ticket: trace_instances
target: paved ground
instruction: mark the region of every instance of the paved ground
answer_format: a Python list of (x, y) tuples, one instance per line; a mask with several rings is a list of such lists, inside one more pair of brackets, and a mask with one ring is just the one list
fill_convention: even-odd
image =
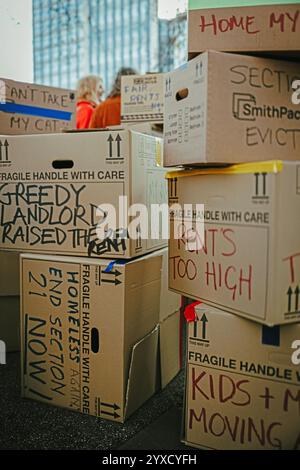
[(180, 443), (181, 412), (183, 397), (183, 384), (184, 380), (182, 372), (167, 386), (165, 390), (156, 394), (124, 424), (112, 423), (104, 420), (57, 408), (29, 400), (20, 398), (20, 376), (19, 353), (9, 353), (7, 357), (7, 364), (0, 367), (0, 449), (105, 449), (144, 449), (148, 450), (163, 449), (188, 449)]

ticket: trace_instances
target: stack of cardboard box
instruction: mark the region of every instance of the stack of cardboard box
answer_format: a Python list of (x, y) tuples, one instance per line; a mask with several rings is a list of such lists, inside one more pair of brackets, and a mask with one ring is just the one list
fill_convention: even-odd
[[(156, 239), (144, 237), (140, 226), (129, 211), (133, 205), (142, 204), (150, 211), (151, 204), (167, 203), (167, 186), (164, 169), (158, 164), (162, 154), (162, 139), (139, 132), (136, 128), (122, 127), (100, 131), (70, 132), (34, 135), (0, 135), (0, 141), (5, 143), (6, 153), (0, 163), (0, 247), (10, 269), (9, 256), (14, 256), (14, 262), (17, 267), (17, 253), (22, 253), (20, 264), (21, 296), (21, 321), (22, 391), (23, 396), (116, 421), (123, 421), (161, 386), (165, 386), (179, 371), (179, 296), (167, 291), (167, 241), (160, 236)], [(10, 283), (6, 267), (2, 263), (1, 280), (5, 279), (4, 292), (3, 326), (8, 336), (17, 329), (9, 323), (11, 308), (5, 297), (14, 297), (17, 292)], [(107, 229), (106, 223), (113, 223), (111, 208), (116, 210), (116, 227)], [(19, 275), (14, 267), (14, 278)]]
[[(166, 75), (165, 80), (164, 162), (166, 166), (182, 165), (189, 168), (168, 173), (170, 214), (169, 289), (199, 302), (186, 310), (189, 323), (188, 333), (184, 439), (189, 445), (203, 448), (224, 449), (294, 449), (300, 448), (299, 415), (300, 383), (299, 367), (300, 356), (300, 106), (295, 96), (300, 73), (300, 63), (285, 61), (289, 55), (299, 55), (300, 2), (248, 1), (246, 6), (239, 1), (207, 2), (190, 1), (189, 24), (189, 61), (186, 66)], [(277, 53), (281, 60), (238, 54), (234, 52)]]

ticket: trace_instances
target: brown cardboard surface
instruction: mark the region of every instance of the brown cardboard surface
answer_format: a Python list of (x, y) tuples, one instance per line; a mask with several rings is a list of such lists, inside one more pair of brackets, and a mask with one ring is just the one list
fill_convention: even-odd
[(180, 332), (180, 311), (177, 311), (162, 321), (160, 323), (159, 327), (160, 331), (159, 335), (160, 353), (161, 375), (161, 385), (163, 389), (178, 373), (180, 369), (180, 355), (181, 351), (180, 346), (181, 337)]
[[(162, 250), (124, 264), (111, 264), (111, 260), (68, 257), (55, 257), (27, 254), (21, 256), (22, 281), (21, 298), (22, 381), (22, 396), (121, 422), (156, 391), (157, 383), (158, 325), (159, 319), (162, 257), (167, 251)], [(93, 329), (98, 331), (98, 348), (92, 345), (95, 333)]]
[(207, 9), (191, 10), (188, 16), (188, 50), (190, 56), (211, 49), (230, 52), (260, 52), (288, 54), (298, 57), (300, 50), (299, 36), (300, 32), (300, 11), (299, 4), (291, 4), (289, 5), (269, 5)]
[(146, 332), (150, 331), (154, 328), (153, 319), (159, 320), (159, 301), (161, 289), (161, 278), (162, 254), (150, 257), (147, 261), (142, 258), (133, 263), (126, 266), (126, 283), (124, 287), (124, 329), (125, 333), (124, 338), (124, 353), (126, 366), (125, 375), (128, 376), (128, 370), (132, 349), (138, 340), (144, 337)]
[(169, 290), (168, 285), (168, 250), (166, 250), (163, 255), (162, 259), (161, 278), (162, 288), (161, 286), (160, 303), (160, 316), (159, 321), (162, 322), (167, 319), (170, 315), (175, 313), (180, 309), (181, 299), (179, 295)]
[(208, 51), (195, 58), (182, 67), (166, 75), (164, 135), (164, 166), (211, 164), (222, 164), (268, 160), (272, 159), (291, 160), (300, 160), (300, 114), (299, 105), (293, 104), (292, 99), (293, 92), (291, 85), (294, 80), (300, 77), (300, 68), (299, 63), (288, 62), (220, 52)]
[(163, 122), (164, 104), (164, 96), (163, 92), (164, 80), (164, 74), (160, 73), (155, 73), (157, 74), (133, 75), (123, 76), (121, 82), (121, 122), (144, 122), (148, 121)]
[[(175, 172), (169, 174), (169, 200), (170, 204), (178, 203), (184, 211), (184, 204), (191, 204), (194, 211), (192, 219), (185, 211), (185, 222), (204, 220), (204, 239), (196, 228), (180, 229), (183, 219), (182, 214), (171, 209), (170, 218), (169, 266), (169, 288), (192, 299), (199, 299), (219, 308), (264, 324), (272, 325), (299, 322), (300, 318), (300, 240), (299, 236), (300, 190), (300, 162), (266, 162), (264, 163), (238, 165), (224, 169), (215, 169)], [(179, 240), (174, 240), (174, 228), (179, 225)], [(189, 248), (187, 245), (190, 240), (196, 240), (197, 244)], [(197, 208), (196, 204), (204, 204), (204, 214), (202, 206)]]
[(8, 135), (25, 134), (35, 134), (56, 133), (66, 129), (76, 128), (76, 99), (74, 91), (65, 89), (49, 87), (35, 84), (18, 82), (10, 80), (4, 78), (0, 78), (0, 134)]
[(20, 296), (0, 296), (0, 340), (5, 342), (7, 352), (20, 351)]
[[(136, 239), (126, 238), (126, 231), (119, 221), (119, 196), (128, 196), (128, 207), (136, 203), (144, 204), (149, 208), (152, 203), (167, 203), (167, 186), (164, 177), (165, 171), (158, 163), (162, 156), (162, 140), (142, 133), (119, 129), (91, 132), (79, 132), (37, 136), (19, 136), (7, 137), (8, 147), (8, 159), (0, 163), (0, 211), (1, 215), (0, 230), (0, 249), (60, 254), (68, 255), (115, 258), (129, 258), (159, 249), (167, 244), (167, 240), (144, 239), (140, 236)], [(97, 215), (97, 207), (102, 204), (112, 204), (117, 210), (117, 232), (99, 241), (96, 232), (97, 223), (104, 222), (104, 212)], [(124, 209), (127, 225), (132, 221)], [(67, 162), (70, 167), (59, 168), (63, 162)]]
[(299, 366), (292, 363), (292, 343), (300, 337), (300, 324), (269, 328), (235, 316), (224, 311), (202, 304), (196, 308), (197, 321), (189, 324), (188, 337), (187, 375), (185, 417), (185, 442), (190, 445), (206, 449), (235, 450), (300, 449), (299, 411), (300, 383)]
[(133, 347), (129, 372), (126, 398), (126, 416), (129, 416), (157, 391), (157, 373), (158, 353), (158, 326), (152, 332), (136, 344)]
[(11, 252), (0, 251), (0, 296), (19, 296), (20, 292), (19, 281), (19, 253)]

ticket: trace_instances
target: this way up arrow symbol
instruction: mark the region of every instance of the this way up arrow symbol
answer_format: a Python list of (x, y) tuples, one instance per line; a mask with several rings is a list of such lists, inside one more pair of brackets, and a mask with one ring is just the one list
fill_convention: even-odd
[(108, 408), (109, 411), (103, 411), (101, 408), (100, 413), (102, 415), (104, 415), (113, 417), (115, 419), (120, 417), (120, 415), (116, 412), (121, 409), (120, 408), (116, 403), (112, 404), (103, 402), (100, 402), (100, 406), (103, 407), (101, 406)]
[(255, 191), (256, 197), (259, 193), (259, 173), (255, 173)]
[(205, 339), (206, 339), (206, 324), (208, 321), (207, 317), (206, 317), (205, 313), (204, 313), (200, 321), (202, 322), (202, 338)]
[(290, 286), (287, 292), (288, 298), (288, 310), (286, 311), (291, 312), (291, 308), (292, 296), (293, 292), (291, 287)]
[(109, 283), (117, 285), (121, 284), (121, 281), (115, 277), (114, 279), (103, 279), (102, 282), (105, 283)]
[(122, 139), (119, 134), (116, 136), (117, 148), (117, 157), (120, 158), (121, 154), (121, 143)]
[(116, 412), (101, 411), (100, 413), (102, 414), (100, 415), (104, 415), (113, 417), (115, 419), (120, 417), (120, 415)]
[(197, 323), (199, 322), (195, 321), (194, 322), (194, 338), (197, 338)]
[(106, 270), (102, 271), (103, 274), (114, 275), (116, 276), (114, 277), (117, 277), (121, 275), (122, 274), (121, 272), (117, 270), (113, 271), (104, 271)]
[(120, 409), (120, 405), (119, 407), (115, 402), (114, 404), (102, 402), (99, 403), (101, 404), (99, 405), (104, 406), (108, 408), (111, 408), (115, 410), (119, 410)]
[(267, 173), (262, 173), (263, 181), (263, 194), (265, 197), (266, 193), (266, 181)]
[(109, 143), (109, 158), (112, 158), (112, 143), (114, 139), (113, 138), (111, 134), (110, 134), (107, 140)]

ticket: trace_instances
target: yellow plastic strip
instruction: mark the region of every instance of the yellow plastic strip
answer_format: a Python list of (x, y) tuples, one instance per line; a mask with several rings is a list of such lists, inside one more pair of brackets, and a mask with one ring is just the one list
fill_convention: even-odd
[(283, 162), (279, 160), (271, 160), (273, 161), (268, 161), (249, 163), (245, 163), (237, 164), (226, 167), (213, 167), (208, 168), (204, 167), (191, 170), (180, 170), (176, 171), (168, 172), (165, 177), (167, 179), (178, 178), (190, 176), (215, 175), (219, 174), (223, 175), (230, 174), (261, 173), (265, 172), (268, 173), (277, 173), (282, 171), (283, 166)]
[(161, 167), (162, 165), (162, 144), (160, 140), (158, 138), (156, 141), (156, 166)]

